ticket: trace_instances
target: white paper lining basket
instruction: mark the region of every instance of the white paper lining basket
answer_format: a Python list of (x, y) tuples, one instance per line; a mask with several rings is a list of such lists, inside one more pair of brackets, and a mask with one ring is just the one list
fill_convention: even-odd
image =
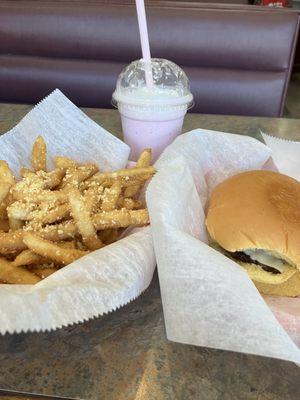
[(282, 359), (300, 363), (300, 351), (287, 333), (278, 322), (244, 270), (232, 261), (208, 246), (205, 225), (205, 205), (213, 187), (228, 177), (245, 170), (261, 169), (272, 154), (269, 148), (253, 138), (230, 134), (199, 129), (178, 137), (165, 151), (157, 163), (158, 171), (150, 183), (147, 192), (147, 204), (149, 210), (159, 277), (167, 335), (168, 339), (181, 343), (253, 354)]
[[(136, 229), (129, 235), (111, 245), (90, 254), (65, 267), (36, 285), (0, 285), (0, 334), (5, 333), (52, 330), (83, 321), (112, 311), (134, 299), (150, 285), (155, 266), (155, 260), (150, 227)], [(104, 171), (117, 169), (126, 167), (130, 150), (128, 146), (102, 128), (89, 118), (59, 91), (55, 90), (24, 117), (18, 125), (0, 138), (0, 159), (6, 160), (17, 177), (21, 166), (30, 167), (31, 148), (36, 137), (41, 134), (46, 140), (49, 156), (48, 165), (52, 168), (51, 157), (57, 155), (68, 156), (81, 163), (88, 162), (96, 163)]]

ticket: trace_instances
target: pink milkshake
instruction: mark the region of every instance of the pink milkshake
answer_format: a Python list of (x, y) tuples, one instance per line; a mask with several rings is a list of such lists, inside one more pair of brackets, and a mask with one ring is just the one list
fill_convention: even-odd
[(118, 79), (115, 92), (113, 94), (113, 103), (119, 110), (121, 117), (123, 132), (125, 141), (131, 148), (131, 159), (136, 160), (138, 156), (144, 148), (152, 148), (154, 161), (156, 160), (163, 150), (181, 133), (184, 117), (187, 111), (193, 105), (193, 97), (189, 89), (189, 82), (187, 77), (183, 70), (173, 62), (162, 59), (151, 59), (151, 84), (147, 78), (147, 73), (149, 76), (149, 63), (142, 60), (134, 61), (122, 71)]

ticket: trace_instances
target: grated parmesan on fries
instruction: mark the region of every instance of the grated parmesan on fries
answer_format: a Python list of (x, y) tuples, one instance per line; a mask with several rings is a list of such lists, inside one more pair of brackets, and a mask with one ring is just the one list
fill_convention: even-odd
[(151, 165), (151, 149), (145, 149), (140, 156), (135, 168), (109, 172), (101, 172), (97, 166), (89, 163), (80, 165), (69, 158), (61, 156), (54, 157), (55, 170), (47, 171), (47, 148), (43, 137), (39, 136), (33, 144), (32, 155), (32, 170), (24, 167), (20, 169), (21, 180), (17, 182), (6, 161), (0, 161), (0, 282), (11, 284), (34, 284), (47, 277), (62, 267), (69, 264), (92, 251), (99, 249), (112, 243), (118, 239), (121, 230), (131, 225), (140, 226), (149, 224), (148, 212), (144, 205), (137, 197), (145, 182), (153, 176), (155, 170)]

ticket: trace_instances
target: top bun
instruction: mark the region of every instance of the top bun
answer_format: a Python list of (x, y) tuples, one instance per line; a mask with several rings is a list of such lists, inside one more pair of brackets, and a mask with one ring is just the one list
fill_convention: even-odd
[(214, 190), (210, 199), (206, 223), (208, 231), (212, 239), (218, 243), (221, 247), (230, 252), (242, 251), (250, 249), (262, 249), (270, 251), (276, 256), (281, 257), (300, 270), (300, 186), (299, 182), (290, 177), (271, 171), (258, 170), (241, 173), (230, 178), (218, 185)]

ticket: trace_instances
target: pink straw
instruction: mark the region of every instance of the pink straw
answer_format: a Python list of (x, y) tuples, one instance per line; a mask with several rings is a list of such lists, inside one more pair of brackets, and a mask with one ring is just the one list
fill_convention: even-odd
[(136, 5), (140, 37), (142, 52), (143, 59), (145, 62), (145, 73), (146, 83), (148, 87), (153, 86), (153, 79), (151, 65), (151, 57), (148, 32), (144, 0), (136, 0)]

